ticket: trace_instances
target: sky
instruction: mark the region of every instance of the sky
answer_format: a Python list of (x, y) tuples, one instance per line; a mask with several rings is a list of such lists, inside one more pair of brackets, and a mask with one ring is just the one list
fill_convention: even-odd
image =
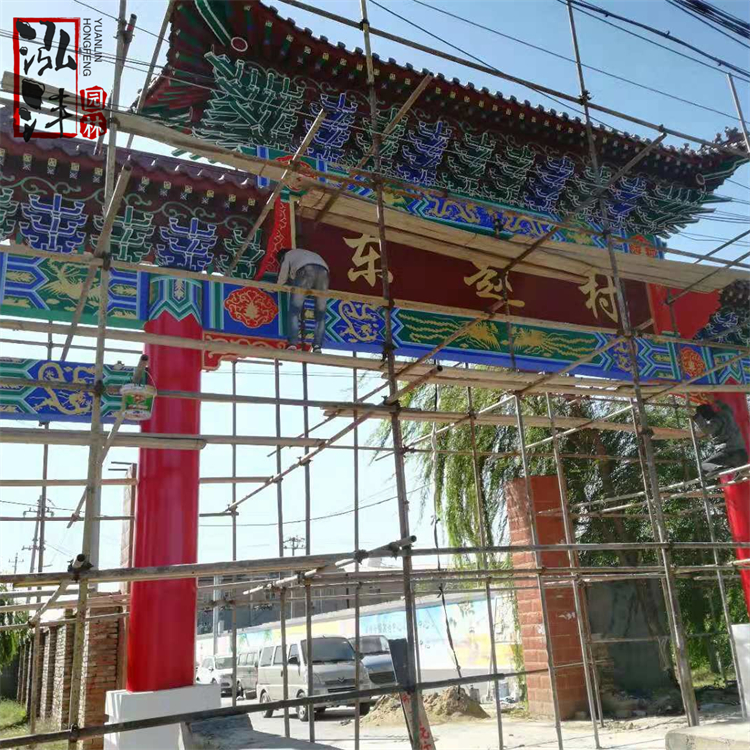
[[(467, 53), (502, 71), (576, 96), (579, 91), (575, 65), (545, 52), (573, 57), (566, 5), (557, 0), (429, 0), (430, 9), (414, 0), (378, 0), (383, 7), (369, 3), (371, 25), (457, 55)], [(585, 71), (587, 87), (596, 103), (709, 140), (738, 121), (724, 71), (689, 61), (577, 12), (576, 19), (582, 58), (586, 64), (686, 100), (682, 102), (591, 70)], [(311, 463), (313, 517), (345, 513), (312, 523), (311, 548), (314, 553), (352, 550), (353, 544), (353, 474), (352, 451), (325, 451)], [(662, 0), (593, 0), (602, 7), (667, 31), (742, 68), (750, 67), (748, 50)], [(360, 511), (360, 547), (374, 547), (399, 537), (392, 458), (374, 461), (364, 452), (360, 457), (360, 503), (374, 506)], [(720, 215), (700, 221), (669, 241), (671, 247), (704, 254), (750, 226), (750, 166), (743, 166), (718, 192), (734, 200), (719, 207)], [(12, 42), (7, 37), (16, 16), (103, 18), (104, 51), (113, 54), (117, 0), (98, 0), (94, 9), (74, 0), (5, 0), (0, 5), (0, 57), (3, 71), (12, 70)], [(526, 88), (376, 37), (372, 49), (381, 56), (458, 79), (575, 115), (574, 110)], [(137, 27), (123, 76), (121, 104), (130, 104), (138, 96), (166, 6), (166, 0), (129, 0), (126, 12), (138, 14)], [(238, 558), (276, 556), (276, 492), (273, 486), (244, 503), (239, 520)], [(0, 527), (0, 569), (11, 572), (18, 553), (18, 571), (29, 570), (33, 522), (1, 522)], [(36, 478), (41, 474), (42, 447), (4, 444), (0, 446), (0, 479)], [(363, 46), (361, 32), (275, 1), (281, 15), (350, 48)], [(47, 523), (46, 568), (61, 571), (80, 548), (80, 523), (67, 531), (65, 522)], [(345, 370), (315, 366), (309, 368), (310, 399), (352, 400), (352, 375)], [(208, 562), (231, 558), (230, 522), (213, 518), (200, 520), (199, 562)], [(55, 445), (49, 451), (49, 476), (60, 478), (85, 478), (87, 448)], [(273, 366), (247, 361), (236, 364), (239, 394), (273, 396)], [(431, 512), (421, 510), (421, 482), (412, 464), (408, 467), (412, 528), (421, 546), (432, 546)], [(238, 407), (238, 434), (271, 435), (275, 432), (274, 408), (242, 405)], [(271, 475), (275, 469), (275, 456), (268, 457), (269, 449), (240, 447), (236, 450), (238, 475)], [(284, 517), (292, 521), (304, 518), (303, 473), (300, 469), (283, 482)], [(39, 488), (1, 489), (0, 516), (18, 515), (36, 506)], [(201, 476), (230, 476), (231, 447), (210, 445), (201, 452)], [(231, 406), (204, 403), (201, 414), (203, 433), (231, 434)], [(102, 526), (100, 567), (118, 567), (121, 523), (109, 521)], [(232, 500), (231, 486), (203, 486), (200, 493), (201, 512), (219, 512)], [(50, 506), (58, 517), (77, 505), (83, 488), (49, 488)], [(217, 372), (203, 374), (202, 391), (231, 393), (231, 365), (224, 363)], [(302, 397), (300, 366), (286, 362), (281, 368), (281, 395)], [(104, 478), (122, 477), (119, 462), (137, 462), (137, 450), (118, 448), (109, 452), (103, 471)], [(359, 0), (319, 0), (319, 7), (359, 21)], [(46, 347), (0, 343), (1, 356), (45, 358)], [(122, 487), (104, 487), (101, 506), (105, 515), (121, 514)], [(294, 408), (282, 408), (282, 436), (301, 434), (303, 416)], [(94, 65), (90, 81), (109, 90), (114, 66), (106, 61)], [(654, 131), (607, 115), (600, 118), (607, 124), (648, 138)], [(750, 21), (750, 5), (744, 0), (715, 0), (720, 7)], [(536, 49), (441, 14), (432, 8), (439, 8), (542, 49)], [(168, 147), (136, 137), (133, 147), (167, 155)], [(750, 84), (736, 82), (746, 118), (750, 118)], [(109, 353), (104, 361), (135, 365), (138, 353)], [(747, 239), (719, 253), (722, 258), (735, 258), (750, 248)], [(93, 362), (93, 352), (72, 350), (69, 361)], [(304, 524), (285, 524), (284, 536), (304, 535)], [(286, 449), (282, 453), (284, 466), (300, 457), (300, 449)], [(376, 424), (369, 421), (360, 431), (360, 443), (366, 443)], [(344, 425), (338, 420), (316, 433), (326, 437)], [(43, 339), (37, 335), (3, 332), (3, 338)], [(361, 394), (380, 382), (369, 376), (359, 386)], [(322, 414), (313, 408), (309, 422), (316, 425)], [(240, 498), (254, 487), (245, 484), (237, 489)], [(667, 142), (681, 147), (682, 140), (671, 138)], [(52, 358), (60, 358), (59, 341)], [(165, 44), (158, 63), (165, 61)], [(12, 426), (34, 426), (19, 421)]]

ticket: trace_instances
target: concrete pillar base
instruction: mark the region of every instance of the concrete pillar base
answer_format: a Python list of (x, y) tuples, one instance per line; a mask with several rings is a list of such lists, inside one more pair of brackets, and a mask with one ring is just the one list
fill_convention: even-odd
[(738, 669), (742, 678), (745, 707), (750, 715), (750, 624), (736, 624), (732, 626), (732, 632), (734, 637), (737, 653)]
[[(132, 693), (125, 690), (111, 691), (106, 694), (106, 713), (108, 717), (108, 724), (196, 711), (208, 710), (222, 707), (219, 685), (193, 685), (188, 687), (165, 690)], [(104, 736), (104, 750), (178, 750), (180, 746), (180, 724), (173, 724), (164, 726), (126, 732), (108, 734)]]

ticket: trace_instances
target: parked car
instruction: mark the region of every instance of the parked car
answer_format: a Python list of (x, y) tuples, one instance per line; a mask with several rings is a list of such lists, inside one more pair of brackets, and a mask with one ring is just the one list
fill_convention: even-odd
[[(356, 655), (348, 640), (337, 636), (313, 637), (311, 660), (314, 685), (313, 696), (328, 695), (331, 699), (323, 704), (316, 704), (315, 713), (320, 716), (326, 708), (355, 704), (352, 700), (337, 700), (337, 694), (355, 691), (355, 675)], [(288, 683), (288, 697), (292, 699), (307, 696), (307, 670), (308, 658), (307, 639), (288, 641), (286, 655), (278, 643), (262, 648), (258, 665), (257, 696), (261, 704), (283, 699), (283, 675), (286, 670)], [(366, 669), (360, 669), (359, 690), (366, 690), (372, 687)], [(365, 715), (370, 711), (371, 702), (369, 698), (360, 700), (360, 714)], [(302, 721), (306, 721), (308, 716), (308, 706), (301, 706), (296, 709), (297, 717)], [(266, 710), (263, 715), (267, 718), (272, 716), (274, 710)]]
[[(368, 635), (360, 637), (359, 650), (362, 657), (362, 662), (369, 674), (369, 678), (374, 687), (387, 686), (395, 686), (397, 682), (388, 641), (383, 635)], [(356, 639), (349, 638), (350, 645), (355, 649)]]
[(244, 697), (251, 698), (256, 697), (257, 693), (258, 669), (258, 653), (254, 651), (250, 652), (242, 653), (238, 655), (237, 675), (238, 681), (238, 694), (241, 693)]
[[(205, 657), (202, 661), (197, 671), (196, 678), (196, 683), (209, 684), (219, 684), (223, 695), (232, 693), (232, 675), (233, 669), (232, 656), (231, 655), (220, 655)], [(238, 695), (241, 695), (241, 686), (239, 676), (239, 664), (238, 666)]]

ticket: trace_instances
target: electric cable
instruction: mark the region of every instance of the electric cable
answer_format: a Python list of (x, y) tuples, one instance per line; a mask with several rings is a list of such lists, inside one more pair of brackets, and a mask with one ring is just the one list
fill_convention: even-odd
[[(413, 2), (454, 19), (496, 35), (573, 64), (576, 64), (576, 60), (561, 54), (510, 35), (476, 22), (466, 17), (455, 14), (443, 9), (429, 4), (423, 0), (411, 0)], [(582, 63), (583, 67), (611, 78), (637, 87), (679, 102), (732, 119), (740, 120), (737, 114), (730, 114), (714, 108), (670, 93), (613, 73), (595, 66)]]
[[(687, 48), (694, 52), (711, 60), (719, 66), (736, 72), (746, 77), (750, 77), (750, 70), (746, 70), (715, 56), (696, 46), (674, 35), (625, 16), (620, 15), (583, 0), (569, 0), (572, 5), (580, 9), (585, 9), (591, 12), (613, 18), (623, 22), (637, 27)], [(567, 5), (568, 0), (558, 0), (561, 4)]]

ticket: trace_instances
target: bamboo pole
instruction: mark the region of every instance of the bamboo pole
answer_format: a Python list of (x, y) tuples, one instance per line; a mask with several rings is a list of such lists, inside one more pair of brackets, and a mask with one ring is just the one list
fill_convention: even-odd
[[(536, 83), (507, 74), (493, 67), (488, 67), (471, 60), (424, 45), (374, 27), (370, 27), (371, 34), (448, 61), (453, 62), (489, 75), (519, 84), (543, 94), (548, 94), (566, 101), (571, 104), (580, 105), (580, 98)], [(604, 106), (590, 103), (591, 109), (620, 118), (658, 132), (664, 132), (677, 138), (694, 142), (715, 150), (742, 157), (746, 156), (741, 151), (653, 123)], [(283, 3), (329, 19), (353, 28), (360, 28), (360, 23), (298, 0), (281, 0)]]
[[(287, 168), (281, 176), (274, 189), (261, 210), (242, 245), (237, 251), (227, 269), (227, 275), (230, 276), (254, 239), (256, 233), (262, 225), (294, 172), (291, 168)], [(322, 107), (296, 151), (289, 166), (298, 166), (301, 158), (305, 155), (317, 132), (323, 124), (326, 118), (326, 109)]]
[[(426, 89), (433, 79), (432, 73), (424, 76), (420, 82), (385, 128), (381, 136), (382, 140), (386, 140), (397, 126), (401, 120), (405, 117), (416, 101)], [(347, 188), (347, 185), (341, 185), (334, 194), (330, 195), (326, 203), (320, 211), (316, 214), (315, 221), (316, 225), (321, 222), (337, 200)], [(354, 168), (356, 170), (360, 170), (364, 168), (371, 157), (373, 156), (375, 148), (375, 142), (373, 138), (373, 142), (370, 147)]]
[[(597, 705), (596, 698), (598, 692), (592, 683), (596, 678), (596, 667), (591, 665), (594, 659), (590, 651), (590, 626), (584, 606), (585, 593), (578, 579), (573, 579), (571, 584), (574, 600), (574, 606), (582, 657), (587, 698), (594, 737), (595, 745), (597, 749), (601, 748), (597, 722)], [(556, 430), (554, 409), (548, 393), (546, 399), (547, 412), (553, 432), (553, 438), (552, 442), (560, 500), (560, 507), (566, 544), (573, 545), (575, 537), (568, 510), (567, 486), (559, 446), (559, 435)], [(569, 564), (572, 569), (579, 567), (578, 555), (571, 549), (568, 553)]]
[[(378, 227), (378, 239), (381, 270), (382, 296), (388, 301), (384, 311), (384, 331), (383, 354), (387, 367), (389, 397), (397, 404), (399, 396), (394, 352), (392, 316), (394, 305), (390, 289), (390, 267), (387, 243), (382, 181), (376, 181), (376, 212)], [(405, 669), (409, 685), (403, 686), (407, 692), (411, 693), (410, 687), (416, 684), (415, 662), (418, 640), (411, 582), (412, 563), (409, 555), (410, 547), (406, 547), (402, 563), (407, 648)], [(379, 175), (382, 170), (380, 149), (381, 137), (378, 126), (378, 110), (367, 8), (367, 0), (360, 0), (361, 20), (365, 49), (372, 135), (373, 171)], [(391, 416), (391, 431), (394, 450), (395, 473), (398, 499), (399, 531), (402, 538), (410, 537), (409, 508), (406, 483), (401, 425), (397, 417)], [(422, 745), (420, 737), (421, 724), (420, 719), (421, 694), (418, 690), (410, 695), (411, 717), (410, 739), (413, 750), (418, 750)], [(351, 424), (357, 427), (357, 419)]]
[[(487, 522), (485, 510), (484, 495), (477, 449), (476, 422), (473, 417), (469, 420), (472, 457), (473, 480), (475, 490), (476, 512), (480, 543), (482, 547), (487, 547)], [(485, 582), (485, 594), (489, 634), (490, 656), (490, 672), (498, 673), (492, 600), (489, 581)], [(498, 750), (503, 750), (504, 746), (503, 737), (502, 714), (499, 692), (499, 682), (495, 681), (492, 687), (496, 712), (496, 716), (498, 739)], [(473, 415), (474, 407), (472, 389), (467, 387), (467, 403), (469, 415)], [(487, 556), (477, 556), (477, 568), (487, 568)]]
[[(175, 0), (168, 0), (160, 28), (146, 75), (140, 92), (135, 110), (135, 114), (140, 114), (146, 99), (153, 74), (165, 36), (174, 5)], [(130, 133), (126, 146), (127, 150), (131, 148), (134, 137), (134, 133)]]
[[(639, 452), (642, 457), (642, 468), (650, 493), (649, 499), (653, 508), (655, 529), (660, 543), (668, 540), (662, 512), (659, 482), (653, 462), (654, 454), (642, 395), (640, 389), (636, 346), (633, 337), (627, 300), (618, 271), (618, 265), (609, 228), (609, 221), (603, 197), (599, 205), (600, 215), (606, 231), (608, 253), (611, 266), (621, 324), (626, 337), (633, 378), (635, 408), (632, 413), (636, 429)], [(663, 586), (677, 664), (680, 687), (689, 725), (694, 726), (699, 723), (697, 706), (687, 654), (680, 608), (677, 596), (674, 574), (671, 565), (671, 555), (665, 547), (661, 552), (664, 571)], [(576, 29), (572, 2), (568, 0), (567, 4), (573, 45), (576, 59), (581, 98), (584, 109), (587, 136), (592, 167), (601, 183), (596, 146), (590, 117), (589, 104), (590, 95), (586, 88)]]

